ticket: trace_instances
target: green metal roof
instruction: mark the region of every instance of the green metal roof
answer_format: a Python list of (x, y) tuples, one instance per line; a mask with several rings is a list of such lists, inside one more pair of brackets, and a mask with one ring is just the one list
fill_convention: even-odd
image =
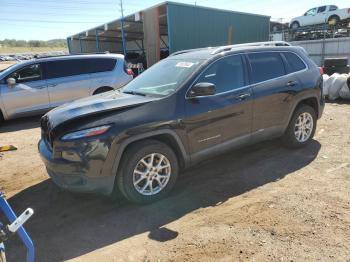
[(270, 17), (267, 16), (210, 8), (171, 2), (167, 2), (168, 28), (170, 51), (172, 53), (180, 50), (187, 49), (214, 46), (227, 45), (230, 28), (232, 28), (232, 44), (236, 44), (249, 42), (268, 41), (269, 37), (269, 23)]

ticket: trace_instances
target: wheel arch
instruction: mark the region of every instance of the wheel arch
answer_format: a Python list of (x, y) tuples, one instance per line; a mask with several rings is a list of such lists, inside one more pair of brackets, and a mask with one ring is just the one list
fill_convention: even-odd
[(335, 14), (333, 14), (329, 16), (327, 20), (328, 22), (332, 20), (333, 19), (337, 19), (335, 20), (340, 21), (341, 20), (339, 15)]
[(317, 117), (318, 119), (320, 111), (319, 104), (318, 100), (316, 96), (308, 96), (302, 98), (294, 105), (293, 110), (290, 111), (290, 115), (289, 116), (288, 121), (285, 128), (287, 128), (288, 125), (291, 120), (293, 115), (297, 109), (300, 105), (305, 104), (311, 106), (315, 111)]
[(295, 20), (291, 22), (290, 25), (290, 29), (292, 29), (293, 24), (298, 24), (300, 28), (301, 25), (299, 21), (297, 20)]
[(134, 144), (144, 140), (152, 139), (153, 140), (157, 140), (166, 144), (173, 150), (177, 157), (180, 165), (180, 170), (188, 166), (190, 162), (190, 159), (183, 144), (181, 140), (174, 130), (159, 130), (146, 133), (134, 136), (127, 139), (121, 143), (115, 157), (112, 170), (113, 175), (117, 175), (118, 170), (122, 157), (127, 149)]
[(97, 88), (93, 91), (92, 95), (100, 94), (101, 93), (114, 90), (114, 88), (110, 86), (102, 86)]

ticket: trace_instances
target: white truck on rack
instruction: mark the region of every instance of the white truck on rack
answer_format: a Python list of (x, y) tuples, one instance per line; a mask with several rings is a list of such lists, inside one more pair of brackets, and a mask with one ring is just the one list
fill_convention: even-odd
[(290, 23), (290, 28), (293, 29), (298, 29), (299, 27), (313, 25), (321, 24), (327, 22), (334, 21), (334, 23), (337, 23), (343, 20), (349, 19), (350, 17), (350, 8), (346, 8), (340, 9), (337, 6), (333, 5), (323, 5), (325, 6), (316, 7), (309, 10), (302, 16), (298, 17), (292, 19)]

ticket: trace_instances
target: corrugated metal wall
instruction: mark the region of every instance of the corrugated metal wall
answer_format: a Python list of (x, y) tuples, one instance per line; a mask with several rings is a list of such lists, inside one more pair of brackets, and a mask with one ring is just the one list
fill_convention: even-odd
[(345, 38), (340, 38), (320, 40), (316, 40), (296, 41), (290, 43), (293, 45), (303, 47), (307, 51), (309, 55), (314, 61), (317, 65), (321, 66), (323, 63), (323, 59), (329, 57), (346, 57), (350, 58), (350, 38), (349, 37)]
[(269, 37), (269, 17), (256, 15), (238, 13), (227, 11), (173, 3), (168, 3), (168, 30), (170, 42), (170, 53), (175, 52), (180, 50), (187, 49), (211, 46), (227, 45), (229, 36), (230, 27), (232, 27), (233, 33), (233, 44), (262, 41), (268, 41)]

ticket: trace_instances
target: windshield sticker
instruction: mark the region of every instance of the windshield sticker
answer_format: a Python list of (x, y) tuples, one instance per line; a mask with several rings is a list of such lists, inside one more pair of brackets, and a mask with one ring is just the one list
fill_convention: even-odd
[(189, 62), (178, 62), (176, 65), (176, 67), (188, 68), (192, 67), (195, 63)]

